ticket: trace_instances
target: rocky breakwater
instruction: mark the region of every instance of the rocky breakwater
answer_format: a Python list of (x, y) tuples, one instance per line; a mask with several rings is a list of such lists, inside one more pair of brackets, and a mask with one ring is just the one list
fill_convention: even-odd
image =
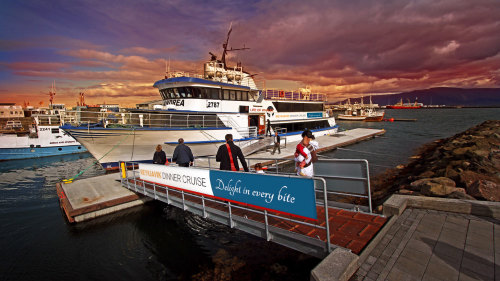
[(449, 138), (436, 141), (421, 148), (417, 156), (412, 157), (412, 161), (406, 166), (401, 166), (375, 178), (373, 183), (375, 187), (374, 198), (381, 200), (394, 193), (466, 199), (476, 199), (500, 202), (500, 121), (487, 121)]

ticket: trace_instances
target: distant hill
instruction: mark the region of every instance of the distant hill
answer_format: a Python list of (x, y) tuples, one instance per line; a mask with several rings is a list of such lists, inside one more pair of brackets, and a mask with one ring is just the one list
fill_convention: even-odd
[[(403, 102), (407, 103), (409, 98), (411, 103), (417, 99), (419, 103), (426, 105), (466, 106), (500, 106), (500, 88), (471, 88), (467, 89), (461, 88), (454, 88), (440, 87), (438, 88), (433, 88), (400, 93), (398, 94), (392, 94), (372, 96), (372, 102), (381, 106), (394, 104), (398, 102), (403, 98)], [(351, 103), (355, 102), (359, 102), (360, 98), (354, 99), (351, 98)], [(365, 96), (364, 100), (365, 104), (369, 102), (368, 96)], [(345, 100), (341, 102), (345, 104)]]

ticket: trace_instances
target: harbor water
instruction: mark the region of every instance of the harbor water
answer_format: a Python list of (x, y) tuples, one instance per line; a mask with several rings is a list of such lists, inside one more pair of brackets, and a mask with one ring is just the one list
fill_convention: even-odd
[[(212, 222), (157, 202), (91, 221), (74, 225), (68, 224), (60, 210), (55, 185), (60, 179), (73, 177), (81, 170), (91, 166), (80, 178), (102, 175), (104, 171), (99, 165), (92, 165), (95, 160), (89, 153), (71, 155), (0, 162), (0, 280), (191, 280), (308, 280), (310, 271), (320, 260)], [(400, 164), (405, 164), (419, 146), (434, 140), (451, 136), (486, 120), (500, 118), (500, 108), (475, 108), (452, 109), (386, 110), (386, 118), (418, 119), (416, 122), (382, 122), (378, 123), (338, 121), (341, 131), (360, 127), (386, 129), (385, 135), (344, 148), (325, 153), (325, 157), (365, 159), (369, 160), (371, 175), (376, 174)]]

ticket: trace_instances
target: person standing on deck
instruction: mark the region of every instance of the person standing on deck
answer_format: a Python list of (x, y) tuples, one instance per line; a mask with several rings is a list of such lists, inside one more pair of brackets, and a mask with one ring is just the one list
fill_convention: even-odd
[(280, 147), (280, 136), (279, 136), (277, 131), (275, 129), (275, 135), (273, 141), (274, 139), (274, 145), (273, 152), (271, 153), (273, 156), (277, 148), (278, 150), (278, 154), (282, 153), (281, 152)]
[(165, 152), (162, 150), (162, 146), (161, 145), (157, 145), (156, 150), (153, 157), (153, 164), (159, 164), (164, 165), (167, 161)]
[(232, 134), (227, 134), (225, 137), (226, 143), (225, 145), (221, 145), (218, 149), (216, 156), (216, 161), (220, 163), (220, 170), (235, 171), (239, 171), (238, 158), (239, 158), (245, 172), (250, 172), (244, 157), (240, 148), (234, 144)]
[(267, 119), (267, 125), (266, 136), (267, 136), (269, 132), (269, 136), (272, 136), (271, 131), (271, 126), (270, 119)]
[(173, 163), (175, 161), (179, 166), (184, 167), (188, 167), (193, 164), (194, 158), (194, 157), (191, 150), (188, 146), (184, 144), (184, 140), (181, 137), (178, 141), (179, 145), (177, 145), (175, 149), (173, 154), (172, 161)]

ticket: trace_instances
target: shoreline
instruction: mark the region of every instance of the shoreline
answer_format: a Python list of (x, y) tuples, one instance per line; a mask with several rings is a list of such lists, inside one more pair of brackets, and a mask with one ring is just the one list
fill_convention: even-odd
[(397, 194), (475, 200), (500, 201), (500, 142), (500, 120), (490, 120), (470, 128), (451, 137), (437, 140), (419, 147), (415, 156), (405, 165), (399, 165), (373, 177), (371, 181), (373, 188), (372, 198), (375, 206), (379, 206), (381, 212), (381, 204), (393, 194)]

